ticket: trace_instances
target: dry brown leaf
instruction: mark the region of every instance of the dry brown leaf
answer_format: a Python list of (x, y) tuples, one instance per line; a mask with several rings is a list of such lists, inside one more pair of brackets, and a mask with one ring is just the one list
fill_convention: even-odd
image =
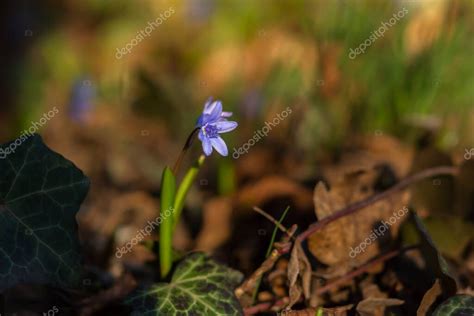
[(353, 304), (348, 304), (350, 305), (346, 305), (332, 308), (323, 308), (323, 316), (344, 316), (348, 314), (347, 312), (353, 307)]
[(358, 303), (356, 310), (362, 316), (384, 316), (386, 307), (395, 306), (404, 304), (404, 301), (402, 300), (390, 298), (368, 298)]
[[(334, 265), (341, 262), (341, 258), (346, 259), (349, 247), (353, 244), (354, 234), (354, 226), (350, 224), (351, 217), (345, 217), (326, 226), (326, 228), (312, 235), (309, 240), (309, 249), (319, 260), (328, 265)], [(323, 183), (319, 182), (316, 186), (315, 190), (314, 199), (318, 219), (320, 220), (332, 214), (336, 210), (341, 209), (345, 204), (341, 196), (331, 194)], [(341, 251), (325, 251), (332, 248), (337, 249)]]
[[(373, 204), (351, 215), (338, 219), (310, 236), (308, 240), (308, 248), (316, 258), (331, 267), (325, 272), (326, 277), (339, 276), (346, 273), (351, 269), (367, 261), (377, 255), (380, 251), (378, 245), (389, 237), (395, 237), (399, 227), (408, 211), (407, 206), (409, 198), (409, 192), (395, 194), (388, 198)], [(373, 170), (359, 170), (346, 175), (332, 185), (332, 189), (328, 191), (326, 187), (319, 182), (315, 189), (314, 196), (315, 211), (319, 221), (350, 204), (364, 199), (374, 194), (373, 186), (379, 174)]]
[(289, 290), (290, 302), (288, 308), (291, 308), (300, 298), (302, 292), (305, 298), (310, 298), (311, 274), (311, 266), (302, 247), (300, 242), (295, 242), (293, 248), (288, 266), (288, 272)]
[(231, 231), (231, 226), (232, 206), (230, 198), (226, 197), (220, 197), (211, 200), (204, 205), (203, 210), (203, 225), (202, 229), (197, 237), (195, 249), (201, 251), (210, 252), (212, 251), (221, 245), (229, 238)]
[(359, 303), (357, 307), (357, 311), (363, 316), (383, 316), (385, 312), (385, 307), (403, 304), (403, 301), (389, 298), (387, 294), (382, 292), (371, 276), (361, 282), (360, 285), (364, 299)]
[(442, 290), (439, 279), (436, 279), (436, 280), (433, 286), (427, 291), (423, 297), (423, 298), (417, 311), (417, 316), (426, 316), (429, 309), (439, 296), (442, 292)]
[(379, 287), (375, 283), (372, 277), (367, 278), (362, 281), (361, 281), (360, 285), (364, 299), (372, 297), (373, 298), (387, 298), (387, 294), (384, 293), (380, 291)]
[(300, 300), (302, 293), (303, 292), (301, 286), (298, 284), (293, 284), (295, 285), (291, 285), (289, 291), (289, 297), (288, 308), (290, 308)]

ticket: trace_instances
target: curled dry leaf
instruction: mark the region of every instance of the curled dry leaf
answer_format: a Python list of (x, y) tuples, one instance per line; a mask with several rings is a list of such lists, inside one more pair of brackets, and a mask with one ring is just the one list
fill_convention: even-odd
[(427, 291), (423, 297), (423, 298), (417, 311), (417, 316), (424, 316), (428, 315), (428, 311), (432, 305), (440, 295), (442, 291), (441, 285), (439, 279), (436, 279), (436, 280), (433, 286)]
[[(370, 260), (380, 252), (379, 245), (383, 245), (385, 241), (397, 235), (399, 227), (408, 211), (406, 206), (409, 199), (409, 192), (395, 194), (388, 198), (377, 202), (365, 208), (354, 214), (338, 219), (310, 236), (308, 240), (308, 246), (311, 253), (319, 260), (331, 267), (325, 272), (326, 277), (340, 276), (346, 273), (352, 268)], [(366, 198), (374, 194), (373, 186), (378, 177), (378, 173), (374, 170), (367, 171), (361, 170), (346, 175), (332, 185), (330, 192), (323, 183), (318, 183), (315, 189), (314, 196), (315, 211), (319, 220), (331, 215), (350, 204)]]
[(323, 308), (323, 316), (343, 316), (347, 315), (349, 310), (352, 309), (353, 305), (354, 304), (350, 304), (348, 305), (340, 306), (332, 308)]
[[(271, 253), (256, 271), (241, 284), (235, 291), (235, 295), (239, 300), (242, 306), (246, 307), (250, 305), (253, 301), (252, 296), (255, 287), (264, 274), (271, 270), (279, 259), (283, 253), (282, 249), (286, 247), (290, 239), (297, 230), (297, 225), (293, 225), (288, 231), (287, 229), (287, 234), (282, 238), (281, 242), (276, 242), (273, 244), (274, 248)], [(288, 265), (282, 264), (286, 267)]]
[(385, 315), (385, 308), (392, 306), (395, 306), (404, 304), (404, 301), (402, 300), (390, 298), (367, 298), (362, 301), (358, 304), (356, 309), (358, 313), (362, 316), (381, 316)]
[(356, 309), (361, 316), (381, 316), (385, 315), (385, 308), (391, 306), (400, 305), (404, 303), (403, 301), (398, 299), (388, 298), (387, 294), (382, 292), (374, 281), (372, 277), (371, 277), (362, 281), (360, 285), (364, 299), (359, 303)]
[(312, 274), (311, 266), (308, 259), (305, 254), (300, 242), (296, 241), (294, 245), (288, 267), (289, 294), (290, 298), (289, 309), (293, 305), (300, 299), (301, 293), (303, 293), (305, 298), (310, 298), (311, 272)]

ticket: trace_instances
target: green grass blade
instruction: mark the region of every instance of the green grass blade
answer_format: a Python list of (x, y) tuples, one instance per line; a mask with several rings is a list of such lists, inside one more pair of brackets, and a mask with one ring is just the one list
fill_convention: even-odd
[(168, 274), (171, 269), (172, 263), (172, 243), (173, 221), (173, 216), (165, 217), (163, 215), (166, 210), (170, 210), (174, 213), (174, 209), (173, 211), (176, 188), (176, 183), (175, 178), (170, 168), (166, 167), (163, 172), (161, 188), (160, 214), (162, 221), (160, 228), (160, 238), (159, 243), (160, 255), (160, 263), (161, 275), (163, 279)]

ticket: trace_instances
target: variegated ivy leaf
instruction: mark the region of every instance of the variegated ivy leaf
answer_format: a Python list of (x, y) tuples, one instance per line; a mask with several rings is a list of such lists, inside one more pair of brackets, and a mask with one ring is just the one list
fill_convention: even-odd
[(89, 188), (89, 181), (79, 169), (63, 157), (46, 147), (38, 135), (27, 137), (23, 136), (15, 141), (0, 147), (0, 291), (20, 283), (46, 284), (63, 287), (74, 287), (80, 285), (81, 258), (75, 216)]
[(135, 310), (131, 315), (150, 316), (160, 315), (173, 316), (205, 316), (243, 315), (243, 311), (234, 293), (234, 289), (243, 280), (243, 275), (237, 271), (217, 263), (202, 253), (193, 253), (185, 258), (177, 267), (170, 283), (159, 283), (147, 289), (136, 291), (126, 302)]
[(467, 295), (457, 295), (450, 298), (444, 302), (437, 308), (433, 314), (433, 316), (467, 316), (474, 315), (474, 297)]

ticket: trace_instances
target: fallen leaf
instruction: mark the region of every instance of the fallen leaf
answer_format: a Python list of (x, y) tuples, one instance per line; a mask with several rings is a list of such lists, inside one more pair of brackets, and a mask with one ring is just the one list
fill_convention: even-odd
[(405, 302), (402, 300), (390, 298), (368, 298), (358, 303), (356, 310), (362, 316), (381, 316), (385, 315), (385, 308), (387, 307), (401, 305)]
[[(330, 267), (325, 273), (327, 278), (343, 275), (354, 267), (366, 262), (377, 255), (380, 251), (379, 246), (383, 246), (389, 240), (397, 235), (399, 227), (408, 211), (407, 207), (409, 196), (408, 192), (394, 194), (383, 200), (377, 202), (351, 215), (338, 219), (310, 236), (308, 240), (308, 247), (311, 253), (320, 261)], [(318, 183), (315, 188), (314, 197), (315, 211), (319, 221), (352, 203), (365, 199), (375, 193), (373, 188), (379, 176), (376, 170), (356, 170), (351, 173), (345, 175), (338, 181), (332, 185), (329, 191), (324, 184)]]
[(288, 308), (291, 308), (300, 298), (302, 292), (305, 298), (310, 298), (311, 274), (312, 270), (309, 261), (306, 256), (300, 242), (295, 242), (293, 248), (288, 266), (288, 274), (289, 288), (290, 302)]
[(428, 311), (432, 305), (440, 295), (442, 291), (439, 279), (436, 279), (436, 280), (432, 287), (427, 291), (423, 297), (423, 298), (417, 311), (417, 316), (424, 316), (428, 315)]

